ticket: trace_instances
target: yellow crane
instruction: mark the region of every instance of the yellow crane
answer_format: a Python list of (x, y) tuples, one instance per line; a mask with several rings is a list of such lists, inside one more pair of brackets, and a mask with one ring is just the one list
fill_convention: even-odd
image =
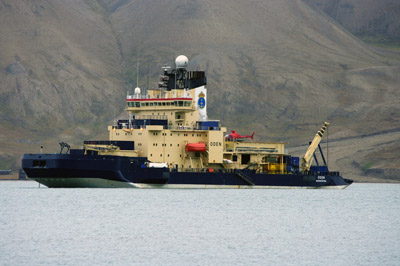
[(325, 122), (323, 126), (321, 128), (317, 133), (314, 138), (307, 150), (301, 161), (301, 169), (304, 171), (309, 171), (312, 163), (313, 161), (313, 156), (315, 151), (318, 147), (318, 146), (321, 141), (325, 131), (327, 128), (329, 124), (328, 122)]

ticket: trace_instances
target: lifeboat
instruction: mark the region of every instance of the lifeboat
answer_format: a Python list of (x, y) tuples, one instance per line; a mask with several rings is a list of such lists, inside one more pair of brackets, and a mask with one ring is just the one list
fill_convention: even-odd
[(188, 143), (186, 146), (186, 151), (189, 152), (204, 152), (206, 151), (206, 147), (204, 143), (200, 142), (201, 143)]

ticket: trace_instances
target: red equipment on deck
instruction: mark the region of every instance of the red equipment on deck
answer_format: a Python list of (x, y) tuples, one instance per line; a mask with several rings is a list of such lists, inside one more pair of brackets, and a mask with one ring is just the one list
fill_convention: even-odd
[(201, 143), (188, 143), (186, 146), (186, 151), (189, 152), (205, 152), (206, 150), (206, 145), (204, 143), (200, 142)]

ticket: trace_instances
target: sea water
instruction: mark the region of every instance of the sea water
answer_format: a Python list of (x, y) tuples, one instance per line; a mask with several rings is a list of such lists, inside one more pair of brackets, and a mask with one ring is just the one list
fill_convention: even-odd
[(300, 190), (296, 189), (236, 190), (218, 189), (214, 190), (108, 189), (48, 189), (30, 181), (0, 182), (0, 265), (400, 265), (400, 184), (354, 184), (344, 190)]

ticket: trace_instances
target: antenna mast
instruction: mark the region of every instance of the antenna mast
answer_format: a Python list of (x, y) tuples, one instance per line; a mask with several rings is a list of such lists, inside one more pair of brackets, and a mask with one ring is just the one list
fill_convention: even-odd
[(137, 65), (137, 86), (135, 87), (140, 87), (138, 86), (139, 72), (139, 60), (138, 58)]
[(149, 64), (148, 62), (147, 69), (147, 86), (146, 88), (148, 91), (149, 87)]

